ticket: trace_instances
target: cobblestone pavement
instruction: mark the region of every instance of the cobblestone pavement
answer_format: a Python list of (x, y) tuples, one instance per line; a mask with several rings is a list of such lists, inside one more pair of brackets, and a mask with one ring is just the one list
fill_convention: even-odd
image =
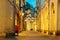
[(0, 40), (60, 40), (60, 36), (28, 36), (30, 37), (26, 36), (18, 36), (20, 37), (16, 36), (18, 37), (10, 37), (8, 38), (0, 37)]

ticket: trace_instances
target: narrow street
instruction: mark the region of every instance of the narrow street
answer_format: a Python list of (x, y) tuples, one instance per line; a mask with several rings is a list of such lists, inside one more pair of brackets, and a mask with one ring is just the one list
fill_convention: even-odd
[(0, 40), (60, 40), (60, 36), (54, 36), (56, 37), (52, 36), (18, 36), (20, 37), (15, 37), (3, 38), (0, 37)]
[(60, 40), (60, 36), (58, 36), (46, 35), (44, 34), (43, 36), (43, 34), (39, 32), (35, 32), (31, 31), (30, 32), (24, 31), (18, 34), (20, 35), (17, 36), (13, 36), (5, 38), (7, 37), (0, 37), (0, 40)]
[[(46, 33), (36, 31), (23, 31), (17, 35), (22, 36), (50, 36)], [(54, 35), (53, 34), (53, 36), (54, 36)]]
[(60, 40), (60, 35), (59, 37), (60, 33), (60, 0), (0, 0), (0, 40)]

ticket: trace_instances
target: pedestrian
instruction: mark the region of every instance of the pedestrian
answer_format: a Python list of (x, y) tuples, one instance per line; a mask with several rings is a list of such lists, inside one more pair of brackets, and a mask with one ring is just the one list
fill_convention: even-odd
[(19, 26), (17, 24), (15, 28), (16, 35), (18, 35)]

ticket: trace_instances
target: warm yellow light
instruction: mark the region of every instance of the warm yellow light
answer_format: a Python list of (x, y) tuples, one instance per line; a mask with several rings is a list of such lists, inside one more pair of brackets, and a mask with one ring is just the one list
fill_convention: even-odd
[(26, 19), (25, 21), (27, 21)]
[(24, 16), (24, 13), (22, 13), (22, 16)]
[(18, 5), (19, 4), (19, 0), (16, 0), (16, 4)]

